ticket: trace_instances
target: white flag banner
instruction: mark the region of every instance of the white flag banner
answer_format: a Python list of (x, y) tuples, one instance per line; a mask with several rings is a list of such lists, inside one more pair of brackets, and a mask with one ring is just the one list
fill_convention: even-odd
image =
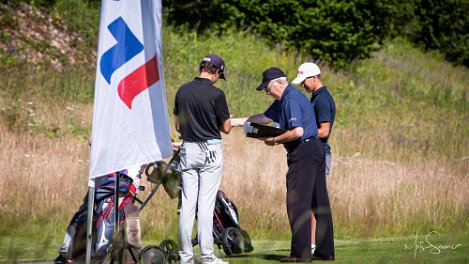
[(172, 155), (171, 141), (163, 73), (161, 0), (119, 0), (102, 0), (95, 91), (89, 179), (89, 186), (94, 187), (94, 178), (105, 175), (109, 173), (163, 159)]

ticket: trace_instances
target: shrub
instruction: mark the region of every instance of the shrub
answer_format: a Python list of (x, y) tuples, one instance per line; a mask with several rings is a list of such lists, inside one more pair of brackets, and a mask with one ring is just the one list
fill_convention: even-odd
[(427, 50), (438, 50), (445, 54), (446, 60), (462, 65), (469, 66), (469, 16), (466, 14), (469, 9), (469, 0), (447, 0), (443, 1), (431, 0), (415, 0), (413, 8), (413, 21), (407, 29), (407, 35), (412, 41)]
[(268, 41), (271, 46), (275, 46), (292, 51), (298, 50), (315, 59), (324, 60), (337, 67), (343, 67), (353, 60), (368, 57), (373, 50), (377, 49), (385, 37), (391, 34), (396, 9), (393, 1), (383, 0), (379, 1), (363, 0), (344, 1), (336, 0), (325, 1), (307, 0), (298, 1), (290, 0), (279, 0), (255, 1), (247, 0), (211, 1), (210, 4), (185, 0), (181, 1), (163, 0), (166, 14), (169, 22), (180, 25), (187, 25), (197, 31), (213, 30), (221, 32), (232, 26), (242, 29), (248, 28)]

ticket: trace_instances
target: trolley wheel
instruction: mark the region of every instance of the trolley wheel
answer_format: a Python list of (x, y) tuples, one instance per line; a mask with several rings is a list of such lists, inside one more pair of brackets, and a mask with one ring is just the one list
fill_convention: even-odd
[(175, 241), (168, 239), (167, 240), (163, 240), (160, 244), (159, 247), (163, 249), (167, 255), (167, 262), (170, 264), (174, 264), (178, 263), (180, 259), (179, 252), (178, 253), (179, 249), (178, 245)]
[(167, 257), (165, 252), (164, 251), (164, 250), (157, 246), (148, 246), (143, 249), (141, 254), (140, 257), (140, 263), (145, 264), (169, 264), (166, 260)]
[(253, 251), (254, 248), (253, 248), (251, 240), (249, 235), (247, 231), (243, 229), (240, 230), (240, 231), (244, 239), (244, 252), (248, 253)]
[(239, 254), (243, 253), (244, 249), (244, 240), (243, 236), (240, 231), (240, 230), (234, 227), (229, 227), (224, 230), (224, 231), (222, 235), (222, 246), (224, 251), (227, 256), (230, 256)]

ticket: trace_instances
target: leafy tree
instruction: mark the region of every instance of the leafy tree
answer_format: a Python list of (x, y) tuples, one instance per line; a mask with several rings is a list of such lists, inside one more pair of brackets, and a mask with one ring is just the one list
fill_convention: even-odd
[(467, 66), (469, 66), (469, 18), (468, 14), (469, 10), (469, 0), (447, 0), (443, 1), (437, 0), (414, 0), (413, 21), (407, 29), (406, 35), (415, 43), (421, 46), (426, 50), (439, 50), (445, 54), (447, 60)]
[(263, 37), (273, 46), (278, 46), (287, 50), (303, 52), (315, 59), (328, 61), (332, 65), (338, 67), (344, 67), (353, 60), (368, 57), (373, 50), (379, 47), (383, 39), (391, 33), (396, 10), (393, 0), (352, 0), (348, 1), (334, 0), (268, 0), (264, 1), (256, 0), (215, 0), (208, 3), (204, 1), (191, 1), (185, 0), (179, 1), (163, 0), (168, 21), (180, 25), (186, 25), (191, 28), (198, 31), (214, 30), (221, 33), (228, 28), (249, 29)]
[[(201, 32), (222, 33), (230, 29), (249, 30), (258, 35), (272, 46), (295, 52), (298, 51), (316, 60), (324, 60), (338, 68), (345, 67), (353, 60), (368, 57), (372, 51), (378, 49), (384, 39), (398, 35), (405, 36), (426, 50), (438, 50), (445, 54), (446, 59), (455, 63), (469, 66), (469, 17), (467, 13), (469, 9), (469, 0), (336, 0), (214, 0), (210, 1), (194, 0), (162, 0), (165, 18), (170, 23)], [(101, 0), (74, 0), (72, 4), (67, 0), (23, 0), (34, 6), (43, 6), (51, 10), (57, 6), (67, 6), (71, 7), (77, 3), (86, 4), (98, 10)], [(6, 5), (17, 5), (22, 0), (1, 0)]]

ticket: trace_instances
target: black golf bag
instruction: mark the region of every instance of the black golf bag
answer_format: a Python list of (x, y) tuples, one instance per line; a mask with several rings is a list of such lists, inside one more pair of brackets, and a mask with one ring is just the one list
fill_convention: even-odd
[[(93, 218), (93, 238), (92, 251), (91, 255), (94, 261), (102, 261), (108, 253), (110, 243), (113, 241), (115, 209), (114, 193), (116, 180), (115, 174), (111, 174), (96, 179), (95, 200)], [(88, 195), (86, 195), (83, 203), (78, 211), (73, 216), (67, 229), (66, 237), (60, 248), (60, 254), (64, 260), (84, 261), (86, 254), (86, 241), (88, 201)], [(118, 210), (118, 218), (120, 223), (123, 223), (125, 219), (124, 212), (124, 205), (129, 204), (133, 204), (133, 199), (130, 190), (132, 180), (124, 174), (121, 174), (119, 178), (119, 190), (120, 202)]]
[[(213, 220), (213, 231), (214, 243), (221, 247), (227, 256), (231, 256), (254, 251), (249, 235), (246, 230), (242, 229), (239, 224), (239, 220), (238, 211), (236, 205), (229, 199), (227, 197), (223, 191), (218, 191), (216, 199)], [(192, 240), (193, 246), (198, 245), (197, 237)]]

